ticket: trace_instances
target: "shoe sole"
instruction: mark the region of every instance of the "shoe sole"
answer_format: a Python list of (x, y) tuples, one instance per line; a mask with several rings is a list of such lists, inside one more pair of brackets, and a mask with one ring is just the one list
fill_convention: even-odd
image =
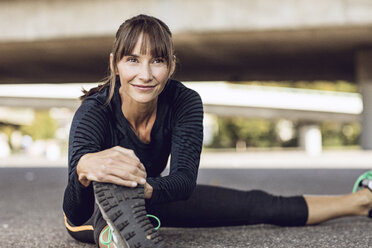
[(164, 248), (165, 246), (163, 239), (154, 228), (147, 216), (144, 197), (144, 188), (141, 184), (135, 188), (124, 187), (113, 184), (105, 183), (93, 182), (94, 193), (96, 202), (104, 218), (112, 230), (114, 242), (117, 248), (146, 248), (144, 247)]

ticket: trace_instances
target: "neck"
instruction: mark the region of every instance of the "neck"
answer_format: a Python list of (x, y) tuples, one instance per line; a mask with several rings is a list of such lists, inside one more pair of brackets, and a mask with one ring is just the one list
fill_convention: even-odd
[(153, 123), (156, 117), (157, 105), (157, 99), (150, 103), (146, 103), (146, 104), (133, 101), (130, 97), (123, 95), (121, 95), (122, 107), (122, 111), (125, 117), (128, 121), (130, 123), (131, 127), (134, 131), (138, 131), (140, 129), (147, 129), (148, 126), (152, 126)]

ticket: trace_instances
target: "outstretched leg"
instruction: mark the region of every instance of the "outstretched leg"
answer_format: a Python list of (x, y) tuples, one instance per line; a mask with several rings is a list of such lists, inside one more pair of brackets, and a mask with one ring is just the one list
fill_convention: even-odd
[(147, 206), (147, 211), (159, 217), (162, 222), (162, 226), (183, 227), (204, 227), (257, 224), (263, 223), (284, 226), (299, 226), (309, 224), (315, 224), (339, 217), (361, 215), (368, 215), (369, 210), (372, 209), (372, 193), (367, 189), (363, 189), (355, 193), (345, 195), (333, 196), (297, 196), (289, 197), (275, 196), (259, 190), (246, 191), (203, 185), (198, 185), (193, 194), (188, 200), (150, 206)]
[(259, 190), (245, 191), (220, 187), (203, 185), (197, 185), (192, 195), (188, 200), (147, 206), (147, 212), (155, 215), (161, 219), (162, 226), (183, 227), (211, 227), (220, 226), (243, 225), (266, 223), (284, 226), (294, 226), (305, 225), (308, 217), (308, 211), (306, 202), (303, 196), (284, 197), (280, 196), (275, 196)]

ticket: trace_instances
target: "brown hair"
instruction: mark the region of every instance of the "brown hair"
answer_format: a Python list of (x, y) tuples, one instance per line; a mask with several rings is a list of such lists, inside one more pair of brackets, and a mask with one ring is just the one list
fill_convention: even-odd
[[(95, 93), (100, 91), (107, 86), (110, 86), (109, 95), (106, 104), (110, 102), (114, 93), (117, 76), (115, 72), (117, 69), (117, 64), (123, 57), (131, 54), (141, 34), (143, 34), (143, 36), (140, 53), (145, 54), (148, 52), (154, 57), (163, 57), (167, 62), (168, 69), (170, 70), (172, 65), (173, 65), (174, 51), (171, 32), (168, 26), (163, 22), (155, 17), (144, 15), (138, 15), (127, 20), (121, 24), (116, 34), (116, 37), (111, 52), (113, 56), (113, 60), (109, 70), (109, 75), (99, 83), (102, 83), (88, 91), (84, 89), (81, 91), (85, 94), (79, 98), (82, 100)], [(147, 51), (147, 47), (152, 50)]]

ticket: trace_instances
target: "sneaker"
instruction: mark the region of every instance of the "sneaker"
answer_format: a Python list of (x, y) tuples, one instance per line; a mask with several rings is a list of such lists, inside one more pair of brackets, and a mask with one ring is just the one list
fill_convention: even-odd
[(144, 191), (144, 187), (140, 185), (134, 188), (125, 187), (113, 184), (105, 183), (93, 182), (95, 199), (98, 206), (111, 231), (112, 237), (115, 247), (120, 248), (144, 248), (146, 247), (161, 248), (165, 247), (163, 239), (155, 229), (148, 218), (145, 206)]
[[(355, 192), (361, 189), (362, 188), (368, 188), (372, 193), (372, 170), (363, 174), (359, 177), (355, 183), (353, 188), (353, 192)], [(368, 217), (371, 218), (372, 218), (372, 209), (371, 209), (368, 214)]]
[(360, 176), (359, 177), (355, 183), (353, 188), (353, 192), (355, 192), (361, 189), (362, 188), (367, 188), (371, 190), (372, 192), (372, 170), (365, 173)]

